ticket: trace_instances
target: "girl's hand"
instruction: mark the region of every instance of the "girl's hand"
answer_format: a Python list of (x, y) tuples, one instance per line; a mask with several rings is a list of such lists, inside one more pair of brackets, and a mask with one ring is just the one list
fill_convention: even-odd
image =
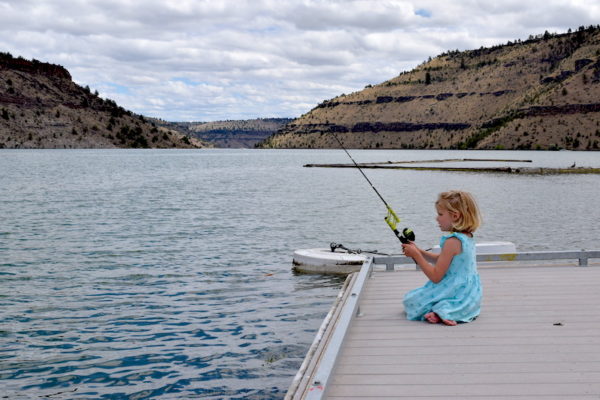
[(419, 248), (413, 243), (415, 242), (410, 242), (406, 244), (402, 244), (403, 251), (406, 256), (413, 258), (417, 256), (420, 252)]

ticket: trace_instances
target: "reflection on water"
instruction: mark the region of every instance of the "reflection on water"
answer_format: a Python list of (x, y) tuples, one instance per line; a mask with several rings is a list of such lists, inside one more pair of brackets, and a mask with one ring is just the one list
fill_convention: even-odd
[[(0, 156), (1, 219), (0, 226), (0, 375), (4, 395), (14, 400), (42, 397), (78, 399), (203, 398), (282, 398), (343, 280), (337, 277), (298, 275), (291, 273), (291, 254), (298, 248), (325, 247), (333, 241), (354, 247), (399, 253), (399, 246), (383, 219), (386, 210), (356, 170), (303, 168), (306, 163), (349, 162), (342, 151), (152, 150), (1, 151)], [(438, 191), (457, 188), (473, 191), (481, 204), (485, 219), (479, 240), (513, 240), (520, 250), (597, 248), (599, 176), (520, 176), (516, 175), (367, 170), (369, 178), (424, 245), (436, 244), (440, 236), (434, 220), (433, 202)], [(444, 158), (533, 158), (530, 166), (599, 165), (598, 153), (373, 151), (350, 151), (358, 162)]]

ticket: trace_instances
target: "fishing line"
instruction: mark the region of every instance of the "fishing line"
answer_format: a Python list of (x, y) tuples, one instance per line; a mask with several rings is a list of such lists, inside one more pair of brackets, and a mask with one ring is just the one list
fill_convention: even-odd
[(341, 141), (335, 133), (336, 132), (331, 132), (341, 147), (352, 161), (356, 167), (372, 188), (387, 208), (388, 214), (384, 219), (390, 227), (398, 239), (403, 243), (408, 243), (415, 240), (415, 235), (411, 228), (404, 228), (402, 232), (397, 231), (397, 225), (400, 221), (400, 219), (376, 188), (344, 146)]

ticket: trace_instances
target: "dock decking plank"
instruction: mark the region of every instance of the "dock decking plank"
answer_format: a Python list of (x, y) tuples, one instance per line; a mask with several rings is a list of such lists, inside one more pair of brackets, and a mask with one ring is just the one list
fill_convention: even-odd
[(327, 394), (328, 399), (347, 398), (504, 398), (508, 399), (531, 398), (600, 398), (600, 267), (557, 266), (509, 267), (496, 266), (492, 268), (479, 268), (484, 290), (481, 316), (474, 322), (453, 327), (406, 320), (402, 307), (402, 297), (407, 291), (422, 285), (426, 281), (421, 271), (374, 272), (361, 297), (359, 313), (346, 336)]

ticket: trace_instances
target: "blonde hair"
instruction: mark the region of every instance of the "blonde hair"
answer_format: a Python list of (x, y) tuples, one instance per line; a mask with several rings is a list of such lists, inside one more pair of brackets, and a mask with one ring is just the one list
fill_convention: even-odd
[(465, 232), (472, 233), (481, 225), (482, 219), (478, 206), (473, 196), (468, 192), (456, 190), (449, 191), (440, 193), (435, 204), (451, 212), (455, 212), (459, 213), (459, 217), (452, 227), (452, 232)]

